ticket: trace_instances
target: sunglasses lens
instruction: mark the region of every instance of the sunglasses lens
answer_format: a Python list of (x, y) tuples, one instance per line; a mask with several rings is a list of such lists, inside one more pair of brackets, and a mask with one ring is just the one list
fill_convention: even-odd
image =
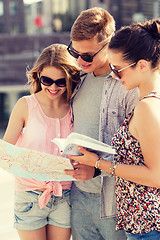
[(113, 69), (115, 70), (112, 70), (115, 75), (116, 75), (120, 80), (121, 78), (118, 72), (116, 71), (118, 70)]
[(50, 86), (54, 83), (59, 87), (65, 87), (66, 85), (66, 79), (64, 78), (58, 79), (55, 81), (50, 78), (43, 76), (42, 76), (39, 78), (41, 83), (46, 86)]
[(78, 59), (79, 55), (79, 54), (74, 51), (70, 49), (68, 49), (68, 51), (70, 54), (71, 55), (75, 58)]
[(80, 55), (83, 60), (87, 62), (92, 62), (93, 61), (93, 57), (90, 55)]
[(109, 64), (110, 67), (113, 72), (116, 76), (116, 78), (117, 76), (120, 80), (121, 78), (117, 70), (115, 69), (114, 68), (112, 64)]
[(40, 81), (43, 85), (47, 86), (51, 86), (53, 84), (53, 80), (50, 78), (43, 76), (40, 77)]
[(81, 55), (74, 51), (75, 50), (68, 49), (68, 51), (74, 58), (78, 59), (78, 57), (81, 57), (84, 61), (88, 62), (92, 62), (93, 61), (93, 57), (89, 55)]
[(65, 87), (66, 85), (66, 79), (64, 78), (62, 78), (57, 80), (56, 79), (55, 84), (60, 87)]

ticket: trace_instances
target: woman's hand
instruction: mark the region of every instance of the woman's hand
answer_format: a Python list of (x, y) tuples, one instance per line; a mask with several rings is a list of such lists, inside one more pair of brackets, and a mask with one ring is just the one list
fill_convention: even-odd
[(87, 151), (86, 149), (80, 146), (79, 145), (78, 150), (84, 155), (80, 156), (70, 155), (68, 156), (69, 158), (78, 162), (81, 164), (82, 164), (94, 167), (96, 163), (96, 162), (99, 158), (98, 155), (92, 152)]

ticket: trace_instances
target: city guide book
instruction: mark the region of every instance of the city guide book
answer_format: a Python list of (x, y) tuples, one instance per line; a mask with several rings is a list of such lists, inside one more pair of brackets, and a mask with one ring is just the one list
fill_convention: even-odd
[(108, 155), (109, 154), (115, 154), (115, 151), (111, 146), (97, 140), (82, 134), (81, 134), (73, 132), (65, 139), (63, 138), (55, 138), (51, 141), (54, 142), (59, 148), (61, 153), (65, 155), (81, 155), (77, 148), (78, 146), (82, 146), (86, 148), (88, 150), (97, 153), (100, 157), (104, 157)]
[(8, 143), (2, 140), (0, 140), (0, 168), (1, 168), (6, 171), (17, 177), (29, 178), (33, 178), (39, 181), (71, 181), (76, 180), (70, 176), (66, 175), (64, 172), (65, 169), (73, 169), (73, 167), (69, 159), (65, 157), (59, 156), (57, 156), (34, 150), (30, 149), (22, 148), (16, 146)]

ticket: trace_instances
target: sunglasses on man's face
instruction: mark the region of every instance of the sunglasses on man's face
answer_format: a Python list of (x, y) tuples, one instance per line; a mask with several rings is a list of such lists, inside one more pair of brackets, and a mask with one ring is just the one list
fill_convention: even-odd
[(44, 76), (40, 76), (39, 80), (41, 81), (39, 82), (46, 86), (50, 86), (54, 83), (59, 87), (66, 87), (66, 79), (65, 78), (61, 78), (54, 81), (54, 80), (48, 77)]
[(108, 42), (97, 52), (93, 55), (92, 56), (88, 54), (82, 54), (82, 55), (77, 52), (71, 47), (72, 43), (71, 41), (67, 49), (70, 54), (75, 58), (78, 59), (80, 56), (84, 61), (89, 62), (93, 62), (93, 58), (108, 44)]

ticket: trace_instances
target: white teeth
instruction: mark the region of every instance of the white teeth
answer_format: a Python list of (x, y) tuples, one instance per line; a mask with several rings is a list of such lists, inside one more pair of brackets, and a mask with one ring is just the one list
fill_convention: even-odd
[(55, 90), (57, 91), (48, 90), (52, 93), (57, 93), (59, 91)]

